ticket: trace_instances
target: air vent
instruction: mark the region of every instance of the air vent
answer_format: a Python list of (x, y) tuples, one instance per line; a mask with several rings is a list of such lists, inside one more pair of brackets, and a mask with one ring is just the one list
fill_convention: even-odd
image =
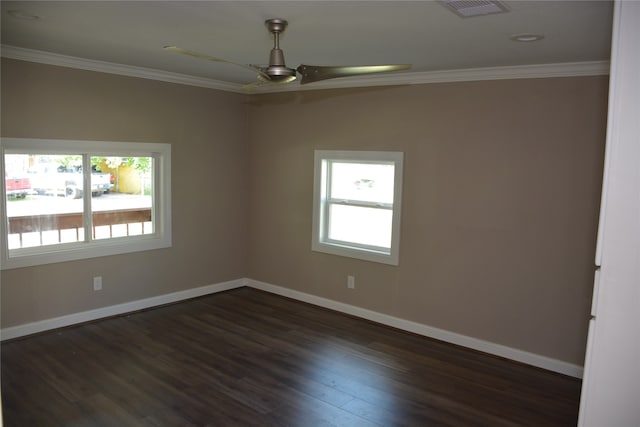
[(448, 9), (463, 18), (493, 14), (504, 13), (509, 11), (506, 5), (498, 1), (486, 0), (441, 0), (440, 3), (444, 5)]

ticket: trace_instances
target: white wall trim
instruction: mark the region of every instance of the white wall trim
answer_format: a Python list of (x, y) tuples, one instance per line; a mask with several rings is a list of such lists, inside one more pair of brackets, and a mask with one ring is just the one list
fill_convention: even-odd
[(524, 351), (437, 328), (358, 307), (294, 290), (251, 279), (244, 280), (246, 286), (283, 296), (369, 320), (406, 331), (502, 357), (581, 379), (584, 367), (544, 356)]
[(304, 86), (298, 84), (265, 86), (254, 92), (247, 92), (241, 88), (245, 85), (147, 68), (87, 59), (6, 45), (1, 45), (1, 56), (6, 58), (86, 70), (162, 81), (239, 93), (252, 94), (327, 89), (437, 83), (490, 80), (609, 75), (609, 61), (595, 61), (494, 67), (418, 72), (406, 72), (328, 80)]
[(47, 52), (16, 47), (8, 45), (1, 45), (1, 56), (7, 58), (77, 69), (134, 77), (213, 89), (235, 92), (241, 92), (241, 86), (230, 83), (207, 78), (203, 78), (142, 67), (133, 66), (103, 61), (93, 60)]
[(120, 315), (145, 309), (246, 286), (358, 317), (406, 331), (491, 354), (581, 379), (584, 369), (577, 365), (452, 332), (332, 300), (247, 278), (243, 278), (129, 302), (20, 325), (0, 329), (0, 340), (7, 340), (113, 316)]
[(96, 320), (107, 317), (119, 315), (166, 304), (237, 288), (245, 286), (244, 279), (239, 279), (230, 281), (209, 285), (129, 302), (67, 315), (35, 322), (0, 329), (0, 339), (3, 340), (11, 339), (59, 328)]

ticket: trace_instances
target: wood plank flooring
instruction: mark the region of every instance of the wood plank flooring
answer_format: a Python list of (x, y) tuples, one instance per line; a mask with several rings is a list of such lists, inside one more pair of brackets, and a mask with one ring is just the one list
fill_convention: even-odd
[(3, 414), (5, 426), (348, 426), (576, 426), (581, 381), (397, 330), (249, 288), (241, 288), (172, 305), (7, 342), (1, 345)]

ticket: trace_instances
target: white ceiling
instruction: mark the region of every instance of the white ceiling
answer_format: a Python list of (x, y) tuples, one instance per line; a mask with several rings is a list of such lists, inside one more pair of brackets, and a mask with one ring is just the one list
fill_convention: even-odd
[[(68, 1), (1, 1), (3, 56), (21, 58), (20, 54), (45, 57), (51, 53), (86, 60), (98, 61), (186, 76), (236, 89), (255, 80), (255, 72), (234, 65), (204, 61), (162, 50), (164, 45), (175, 45), (242, 64), (266, 64), (273, 40), (263, 24), (267, 18), (282, 18), (290, 22), (280, 41), (288, 66), (293, 68), (302, 63), (314, 65), (355, 65), (411, 63), (412, 71), (387, 75), (390, 83), (401, 74), (417, 77), (444, 70), (460, 70), (496, 67), (519, 67), (537, 64), (593, 63), (609, 61), (613, 2), (609, 1), (503, 1), (510, 12), (462, 19), (438, 2), (430, 1)], [(530, 43), (513, 42), (509, 37), (518, 33), (544, 34), (544, 39)], [(15, 18), (9, 11), (40, 17), (33, 20)], [(341, 79), (343, 85), (358, 81), (357, 77)]]

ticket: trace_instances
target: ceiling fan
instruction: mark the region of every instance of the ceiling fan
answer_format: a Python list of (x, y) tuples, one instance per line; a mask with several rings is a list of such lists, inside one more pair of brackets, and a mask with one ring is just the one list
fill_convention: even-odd
[(283, 50), (279, 48), (279, 36), (286, 29), (288, 22), (282, 19), (269, 19), (264, 22), (269, 31), (273, 34), (274, 46), (271, 50), (269, 58), (269, 65), (263, 67), (252, 64), (241, 64), (174, 46), (165, 46), (164, 49), (170, 51), (209, 61), (227, 63), (243, 67), (257, 72), (257, 81), (243, 87), (248, 90), (264, 84), (279, 83), (289, 83), (297, 80), (297, 73), (301, 76), (300, 84), (306, 84), (329, 79), (367, 74), (405, 70), (410, 69), (412, 65), (406, 64), (382, 65), (352, 66), (318, 66), (301, 64), (295, 69), (286, 67)]

